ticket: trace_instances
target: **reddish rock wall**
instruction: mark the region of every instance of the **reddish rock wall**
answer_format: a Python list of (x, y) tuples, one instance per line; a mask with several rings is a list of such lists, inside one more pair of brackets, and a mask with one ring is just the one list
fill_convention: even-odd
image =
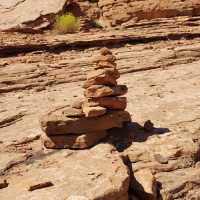
[(141, 20), (147, 19), (148, 20), (156, 18), (166, 18), (179, 16), (186, 15), (191, 16), (195, 16), (200, 14), (200, 1), (198, 0), (117, 0), (119, 1), (113, 0), (99, 0), (99, 1), (98, 5), (101, 10), (103, 19), (107, 25), (114, 26), (129, 22), (129, 23), (133, 23), (138, 21)]

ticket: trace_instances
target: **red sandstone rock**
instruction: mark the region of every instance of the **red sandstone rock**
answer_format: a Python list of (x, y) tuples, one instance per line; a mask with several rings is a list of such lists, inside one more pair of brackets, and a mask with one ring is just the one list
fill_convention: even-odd
[(101, 55), (94, 58), (94, 63), (98, 63), (102, 61), (105, 62), (106, 61), (107, 62), (111, 62), (111, 63), (116, 61), (116, 57), (110, 54), (106, 55)]
[(100, 106), (95, 106), (91, 107), (87, 104), (83, 104), (82, 108), (84, 113), (86, 117), (97, 117), (105, 114), (107, 110), (107, 109)]
[(96, 69), (109, 68), (117, 69), (116, 68), (116, 63), (112, 62), (105, 61), (102, 61), (98, 62), (98, 64), (93, 68)]
[(112, 52), (107, 48), (105, 47), (101, 49), (100, 52), (101, 55), (108, 55), (108, 54), (112, 55)]
[(69, 135), (71, 134), (65, 135), (56, 135), (48, 136), (45, 134), (43, 134), (41, 138), (43, 143), (46, 148), (55, 149), (66, 149), (64, 148), (71, 149), (83, 149), (88, 148), (95, 145), (99, 141), (107, 136), (107, 131), (103, 130), (102, 131), (98, 131), (94, 132), (86, 133), (79, 135)]
[(94, 85), (90, 86), (90, 87), (86, 89), (84, 93), (85, 97), (90, 98), (95, 98), (111, 96), (119, 96), (123, 95), (127, 93), (128, 89), (125, 85), (119, 85), (111, 87), (107, 86), (99, 85)]
[(105, 130), (116, 127), (122, 127), (124, 122), (132, 121), (131, 120), (131, 118), (128, 112), (124, 111), (110, 111), (103, 115), (104, 116), (94, 117), (70, 118), (65, 115), (61, 114), (63, 113), (62, 107), (60, 110), (57, 110), (46, 115), (41, 118), (41, 126), (44, 132), (48, 135), (53, 135), (74, 134), (78, 134), (82, 133), (91, 132), (102, 130)]
[(84, 115), (84, 114), (82, 110), (83, 109), (78, 109), (71, 107), (67, 108), (64, 109), (62, 114), (66, 116), (67, 117), (83, 117)]
[(99, 0), (98, 5), (102, 12), (102, 19), (107, 26), (118, 26), (122, 24), (132, 26), (139, 21), (144, 20), (150, 20), (158, 18), (169, 18), (186, 15), (189, 16), (198, 15), (200, 14), (200, 2), (197, 0), (177, 0), (173, 1), (165, 0), (160, 1), (158, 0), (131, 0), (127, 1), (123, 0), (118, 1), (112, 0)]
[(100, 98), (95, 98), (87, 99), (86, 103), (87, 102), (90, 106), (95, 106), (100, 105), (98, 106), (104, 107), (109, 109), (118, 110), (125, 110), (125, 109), (127, 105), (127, 101), (126, 97), (102, 97)]
[(116, 78), (117, 80), (120, 76), (120, 75), (118, 71), (119, 70), (108, 68), (104, 69), (99, 69), (91, 72), (87, 75), (87, 79), (84, 84), (83, 88), (87, 88), (93, 85), (109, 85), (113, 86), (117, 85)]

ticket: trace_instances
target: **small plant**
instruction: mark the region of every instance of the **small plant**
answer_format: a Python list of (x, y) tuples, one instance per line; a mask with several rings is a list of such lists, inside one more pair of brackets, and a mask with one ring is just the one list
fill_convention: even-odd
[(79, 18), (75, 17), (72, 13), (66, 13), (68, 14), (64, 14), (60, 16), (57, 16), (55, 24), (55, 29), (60, 33), (73, 33), (77, 31), (78, 31), (79, 27)]

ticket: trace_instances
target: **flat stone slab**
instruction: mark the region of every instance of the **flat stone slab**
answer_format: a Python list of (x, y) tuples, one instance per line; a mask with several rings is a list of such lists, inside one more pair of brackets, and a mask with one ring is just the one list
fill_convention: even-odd
[(105, 130), (116, 127), (123, 127), (123, 123), (126, 122), (131, 121), (131, 119), (130, 114), (126, 111), (110, 111), (108, 112), (104, 115), (96, 117), (85, 117), (75, 118), (77, 117), (70, 118), (63, 114), (63, 110), (61, 107), (61, 109), (53, 111), (42, 117), (41, 122), (41, 126), (43, 131), (49, 135), (54, 135), (73, 134), (77, 134), (96, 131), (103, 130)]
[(87, 104), (83, 104), (83, 107), (82, 108), (84, 113), (86, 117), (96, 117), (101, 116), (105, 114), (107, 110), (106, 108), (99, 106), (92, 106), (92, 107)]
[(88, 148), (95, 145), (96, 144), (102, 139), (108, 135), (107, 131), (102, 130), (104, 131), (99, 131), (88, 133), (83, 134), (79, 135), (65, 135), (47, 136), (46, 134), (42, 134), (41, 138), (43, 143), (46, 148), (55, 149), (83, 149)]
[(107, 61), (102, 61), (98, 62), (98, 64), (93, 68), (96, 69), (110, 68), (112, 68), (116, 69), (116, 65), (117, 67), (116, 63), (111, 62)]
[(69, 107), (63, 110), (63, 114), (67, 116), (68, 117), (83, 117), (84, 115), (83, 111), (81, 110), (83, 109), (72, 108), (74, 107)]
[(94, 63), (97, 63), (102, 61), (113, 62), (113, 64), (116, 60), (116, 57), (114, 55), (110, 54), (111, 55), (107, 54), (109, 55), (104, 55), (96, 56), (93, 60)]
[[(123, 162), (121, 158), (114, 149), (112, 145), (106, 144), (100, 144), (91, 149), (79, 151), (63, 150), (55, 151), (48, 151), (42, 154), (43, 156), (36, 159), (30, 164), (23, 164), (23, 176), (19, 173), (14, 173), (12, 177), (9, 178), (9, 187), (2, 189), (0, 193), (0, 200), (28, 200), (32, 199), (37, 200), (65, 200), (70, 199), (77, 200), (71, 197), (82, 197), (82, 199), (87, 199), (92, 200), (96, 199), (107, 200), (128, 200), (129, 176), (129, 171), (127, 167)], [(53, 186), (36, 190), (31, 192), (27, 190), (32, 186), (45, 182), (51, 182)]]
[(84, 96), (88, 98), (96, 98), (110, 96), (118, 96), (125, 95), (127, 93), (128, 89), (126, 85), (109, 86), (99, 85), (93, 85), (91, 86), (84, 91)]
[(103, 68), (105, 69), (100, 69), (92, 71), (93, 72), (88, 73), (87, 78), (83, 86), (83, 88), (87, 88), (93, 85), (108, 85), (115, 86), (117, 85), (117, 81), (116, 81), (120, 76), (119, 71), (117, 69), (113, 68)]
[(104, 97), (100, 98), (93, 98), (87, 99), (86, 103), (90, 105), (91, 107), (94, 106), (99, 106), (104, 107), (109, 109), (118, 110), (125, 110), (125, 109), (127, 105), (127, 98), (125, 97)]

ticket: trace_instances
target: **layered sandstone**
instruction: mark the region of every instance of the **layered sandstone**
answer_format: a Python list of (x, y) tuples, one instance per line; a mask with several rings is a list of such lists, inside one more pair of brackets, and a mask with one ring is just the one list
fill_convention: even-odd
[(167, 18), (181, 16), (198, 16), (200, 13), (200, 2), (197, 0), (177, 0), (171, 1), (165, 0), (159, 1), (161, 0), (132, 0), (128, 1), (122, 0), (117, 1), (113, 0), (99, 0), (98, 5), (102, 12), (102, 21), (108, 26), (117, 26), (123, 24), (128, 26), (133, 25), (137, 22), (143, 20), (150, 20), (158, 18)]
[(0, 2), (0, 30), (12, 30), (32, 32), (46, 28), (52, 27), (56, 15), (63, 12), (70, 12), (80, 18), (80, 30), (85, 31), (98, 26), (108, 28), (122, 25), (126, 27), (136, 25), (137, 22), (144, 21), (147, 23), (152, 20), (162, 18), (173, 18), (179, 16), (198, 16), (200, 13), (200, 4), (199, 0), (176, 0), (172, 1), (164, 0), (131, 0), (127, 1), (123, 0), (99, 0), (98, 3), (91, 3), (90, 1), (78, 0), (49, 0), (48, 3), (37, 0), (16, 0), (8, 1), (4, 0)]

